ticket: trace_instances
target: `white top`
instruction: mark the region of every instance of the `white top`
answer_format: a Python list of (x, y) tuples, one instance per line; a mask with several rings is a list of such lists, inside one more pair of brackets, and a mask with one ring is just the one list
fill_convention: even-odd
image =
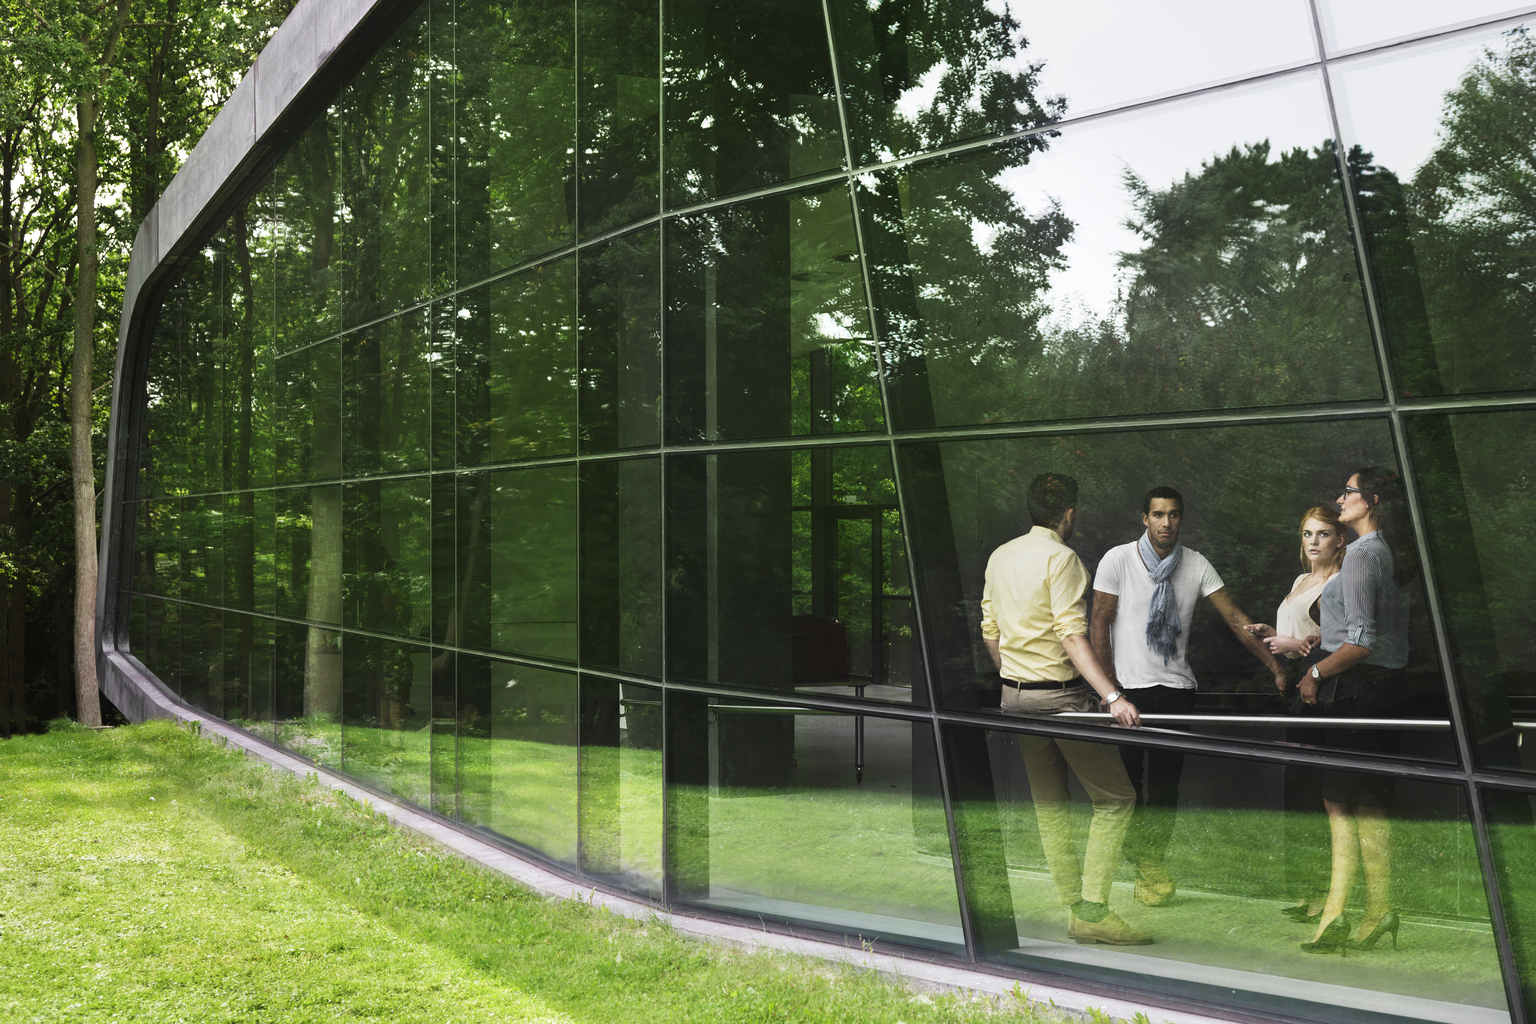
[[(1310, 636), (1321, 635), (1320, 625), (1310, 616), (1310, 608), (1317, 600), (1327, 580), (1316, 583), (1303, 590), (1296, 589), (1309, 574), (1300, 574), (1293, 583), (1292, 593), (1282, 600), (1276, 613), (1275, 627), (1277, 634), (1303, 640)], [(1300, 655), (1291, 652), (1285, 656), (1296, 660)]]
[(1166, 660), (1147, 645), (1146, 627), (1151, 599), (1155, 588), (1140, 555), (1136, 541), (1110, 549), (1101, 560), (1093, 584), (1093, 590), (1118, 597), (1117, 612), (1111, 630), (1115, 676), (1122, 688), (1131, 689), (1159, 685), (1181, 689), (1195, 689), (1196, 681), (1187, 663), (1187, 643), (1196, 600), (1223, 588), (1224, 583), (1206, 558), (1186, 546), (1172, 578), (1180, 625), (1176, 654)]

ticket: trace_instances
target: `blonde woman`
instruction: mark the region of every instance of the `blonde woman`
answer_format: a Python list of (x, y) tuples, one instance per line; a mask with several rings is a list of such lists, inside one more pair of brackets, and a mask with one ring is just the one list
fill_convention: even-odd
[(1346, 547), (1337, 510), (1319, 506), (1308, 509), (1299, 526), (1301, 564), (1309, 571), (1298, 576), (1277, 609), (1275, 626), (1256, 624), (1248, 628), (1263, 638), (1271, 653), (1294, 662), (1304, 661), (1314, 651), (1321, 632), (1317, 611), (1322, 589), (1339, 571)]
[[(1273, 654), (1284, 659), (1289, 669), (1280, 691), (1284, 695), (1324, 654), (1318, 644), (1320, 625), (1319, 599), (1326, 584), (1338, 574), (1343, 561), (1346, 544), (1337, 509), (1318, 505), (1305, 511), (1298, 527), (1301, 566), (1308, 570), (1295, 578), (1292, 587), (1277, 609), (1275, 626), (1257, 625), (1249, 628), (1264, 639)], [(1311, 813), (1322, 804), (1322, 772), (1309, 766), (1291, 765), (1286, 767), (1284, 781), (1286, 880), (1291, 891), (1303, 894), (1295, 905), (1282, 911), (1298, 923), (1316, 922), (1327, 897), (1329, 871), (1328, 832), (1318, 830)], [(1320, 728), (1287, 728), (1286, 741), (1322, 747), (1326, 739)], [(1291, 713), (1300, 716), (1320, 714), (1320, 707), (1297, 698)]]

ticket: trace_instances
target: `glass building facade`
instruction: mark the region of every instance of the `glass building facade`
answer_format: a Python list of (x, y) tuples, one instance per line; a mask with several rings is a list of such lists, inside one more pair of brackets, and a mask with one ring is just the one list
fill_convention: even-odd
[[(1477, 1), (1285, 0), (1004, 6), (999, 0), (429, 0), (399, 12), (232, 193), (225, 217), (160, 277), (146, 328), (129, 334), (115, 422), (123, 469), (112, 492), (103, 642), (188, 704), (588, 881), (669, 904), (1183, 1006), (1289, 1020), (1529, 1022), (1536, 980), (1536, 730), (1536, 120), (1536, 11)], [(1406, 483), (1406, 659), (1384, 711), (1365, 722), (1300, 705), (1203, 599), (1184, 626), (1196, 690), (1190, 712), (1110, 731), (1106, 714), (1008, 715), (980, 625), (988, 557), (1030, 527), (1026, 488), (1039, 472), (1069, 473), (1081, 486), (1074, 547), (1088, 569), (1142, 533), (1143, 494), (1160, 485), (1183, 493), (1186, 547), (1207, 557), (1236, 608), (1267, 624), (1297, 578), (1298, 520), (1364, 467), (1386, 466)], [(1164, 779), (1132, 812), (1131, 829), (1161, 834), (1177, 896), (1157, 906), (1136, 899), (1137, 866), (1118, 863), (1109, 903), (1151, 946), (1074, 943), (1045, 846), (1093, 847), (1088, 793), (1032, 794), (1024, 757), (1045, 738), (1116, 750), (1131, 776)], [(1357, 923), (1383, 884), (1399, 925), (1369, 949), (1315, 956), (1282, 910), (1327, 891), (1342, 842), (1367, 862), (1344, 906)], [(1384, 813), (1342, 839), (1322, 795), (1344, 779)]]

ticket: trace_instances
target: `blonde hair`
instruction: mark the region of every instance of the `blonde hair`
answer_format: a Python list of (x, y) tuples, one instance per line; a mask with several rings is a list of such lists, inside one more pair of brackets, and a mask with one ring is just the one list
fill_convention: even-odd
[[(1304, 531), (1307, 522), (1311, 520), (1321, 521), (1333, 528), (1336, 534), (1342, 537), (1342, 528), (1337, 509), (1324, 506), (1316, 506), (1307, 510), (1298, 526), (1298, 536)], [(1303, 538), (1300, 547), (1300, 560), (1303, 568), (1312, 568), (1307, 552), (1305, 539)], [(1343, 554), (1342, 548), (1333, 564), (1333, 568), (1336, 572), (1342, 564)]]

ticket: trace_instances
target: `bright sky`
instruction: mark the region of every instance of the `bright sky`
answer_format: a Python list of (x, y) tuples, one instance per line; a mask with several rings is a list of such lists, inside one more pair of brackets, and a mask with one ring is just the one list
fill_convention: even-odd
[[(1053, 305), (1060, 321), (1077, 322), (1084, 312), (1106, 314), (1116, 294), (1118, 253), (1139, 248), (1142, 241), (1124, 225), (1133, 212), (1121, 177), (1128, 167), (1154, 188), (1163, 188), (1234, 145), (1270, 140), (1272, 157), (1292, 147), (1314, 148), (1332, 135), (1319, 71), (1306, 70), (1255, 86), (1220, 90), (1201, 98), (1067, 128), (1026, 166), (1006, 172), (1002, 180), (1027, 210), (1038, 213), (1054, 197), (1078, 227), (1066, 253), (1070, 266), (1052, 277)], [(1304, 0), (1174, 0), (1156, 4), (1126, 0), (1083, 0), (1070, 5), (1012, 5), (1030, 43), (1019, 59), (1046, 62), (1040, 77), (1040, 95), (1065, 94), (1073, 116), (1237, 76), (1295, 65), (1316, 59), (1310, 15)], [(1444, 97), (1487, 45), (1500, 46), (1497, 30), (1335, 67), (1334, 85), (1345, 137), (1375, 153), (1378, 161), (1408, 179), (1434, 148)], [(1355, 45), (1501, 9), (1500, 3), (1449, 3), (1442, 0), (1330, 0), (1324, 29), (1343, 46)], [(1104, 30), (1084, 31), (1085, 21)]]

